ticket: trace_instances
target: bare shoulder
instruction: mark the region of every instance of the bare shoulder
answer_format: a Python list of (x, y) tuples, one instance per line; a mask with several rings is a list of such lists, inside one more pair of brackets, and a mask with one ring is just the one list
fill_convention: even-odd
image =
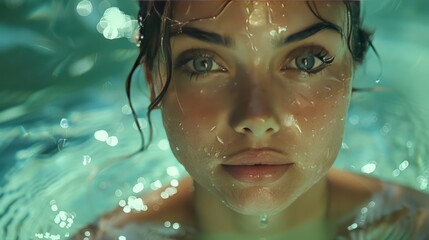
[[(419, 234), (429, 227), (429, 195), (402, 185), (385, 181), (371, 177), (357, 174), (340, 170), (332, 170), (328, 175), (328, 179), (331, 200), (330, 216), (338, 222), (342, 229), (354, 228), (361, 229), (377, 229), (388, 226), (400, 229), (407, 229), (407, 234)], [(407, 228), (403, 226), (411, 225)], [(416, 235), (406, 235), (410, 237)], [(360, 221), (360, 225), (356, 223)]]
[(191, 177), (188, 177), (180, 180), (177, 188), (177, 192), (167, 198), (162, 198), (160, 194), (168, 188), (164, 187), (155, 191), (148, 192), (140, 196), (144, 203), (147, 207), (147, 211), (133, 211), (125, 213), (122, 208), (117, 208), (110, 212), (102, 216), (93, 224), (82, 229), (73, 239), (82, 239), (78, 236), (87, 231), (91, 231), (98, 239), (111, 239), (105, 236), (113, 236), (112, 229), (118, 232), (124, 232), (137, 234), (142, 231), (155, 231), (164, 225), (165, 222), (169, 222), (172, 224), (177, 223), (183, 226), (194, 227), (193, 198), (193, 185)]
[(361, 175), (343, 170), (333, 169), (328, 174), (328, 182), (334, 199), (340, 198), (344, 200), (348, 199), (352, 202), (359, 202), (368, 200), (377, 195), (383, 194), (409, 201), (418, 205), (429, 205), (429, 195), (406, 186), (391, 182), (385, 181), (369, 176)]
[(177, 192), (167, 198), (162, 198), (161, 193), (165, 191), (167, 187), (164, 187), (156, 191), (152, 191), (145, 194), (140, 197), (147, 207), (147, 211), (136, 211), (128, 213), (123, 212), (122, 208), (115, 209), (114, 211), (101, 218), (102, 223), (116, 226), (117, 227), (121, 227), (132, 222), (136, 223), (143, 222), (162, 222), (166, 221), (175, 222), (180, 222), (187, 225), (192, 224), (193, 204), (192, 198), (193, 186), (192, 179), (189, 177), (181, 179), (177, 188)]
[(335, 207), (330, 207), (330, 215), (335, 218), (347, 215), (346, 213), (352, 212), (363, 205), (372, 197), (373, 193), (381, 191), (382, 187), (382, 182), (378, 179), (366, 177), (342, 170), (331, 169), (327, 175), (328, 181), (330, 200), (330, 205)]

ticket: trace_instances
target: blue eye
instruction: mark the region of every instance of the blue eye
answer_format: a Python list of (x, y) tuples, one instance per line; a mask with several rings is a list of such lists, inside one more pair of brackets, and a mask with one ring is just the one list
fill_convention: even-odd
[(176, 66), (181, 68), (189, 75), (191, 79), (193, 78), (197, 79), (201, 75), (213, 73), (223, 72), (227, 71), (214, 60), (214, 55), (209, 52), (204, 52), (200, 50), (194, 50), (186, 53), (181, 57), (180, 57)]
[(215, 64), (217, 65), (212, 59), (208, 57), (203, 56), (201, 57), (197, 57), (192, 60), (192, 66), (195, 71), (200, 72), (208, 72), (212, 70), (213, 64)]
[(316, 57), (310, 54), (305, 54), (307, 55), (300, 56), (296, 58), (295, 59), (295, 64), (297, 68), (304, 71), (308, 71), (314, 68), (317, 61), (318, 64), (317, 67), (321, 65), (322, 63), (322, 61), (318, 59), (314, 58)]
[(290, 55), (294, 56), (290, 58), (290, 61), (284, 70), (293, 69), (291, 70), (296, 70), (312, 74), (312, 73), (316, 73), (320, 71), (330, 64), (334, 61), (334, 57), (328, 57), (327, 51), (322, 48), (317, 46), (311, 47), (306, 47), (298, 49)]

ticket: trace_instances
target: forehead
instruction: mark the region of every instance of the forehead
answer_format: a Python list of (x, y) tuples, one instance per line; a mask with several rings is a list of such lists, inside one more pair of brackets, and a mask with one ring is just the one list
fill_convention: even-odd
[(292, 32), (294, 28), (301, 28), (310, 23), (320, 22), (319, 16), (329, 22), (335, 23), (344, 29), (347, 23), (346, 18), (347, 14), (345, 5), (343, 1), (328, 1), (324, 0), (314, 1), (304, 1), (300, 0), (290, 1), (283, 1), (279, 0), (269, 1), (260, 1), (224, 0), (218, 1), (215, 0), (211, 1), (175, 1), (172, 5), (172, 18), (182, 24), (191, 25), (195, 27), (202, 26), (206, 28), (218, 28), (221, 24), (223, 29), (216, 29), (220, 31), (236, 30), (238, 28), (254, 28), (260, 26), (267, 27), (267, 25), (288, 27)]

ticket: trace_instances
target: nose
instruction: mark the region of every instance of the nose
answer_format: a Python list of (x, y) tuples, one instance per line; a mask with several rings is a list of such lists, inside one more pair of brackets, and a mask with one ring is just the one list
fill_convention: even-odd
[(238, 133), (254, 137), (264, 137), (272, 135), (280, 130), (280, 126), (274, 107), (275, 100), (271, 96), (260, 89), (255, 89), (251, 92), (242, 92), (237, 98), (234, 105), (233, 112), (231, 115), (231, 121), (233, 129)]
[(237, 132), (242, 134), (249, 135), (256, 137), (260, 137), (269, 136), (279, 131), (279, 126), (273, 118), (256, 117), (254, 118), (247, 118), (240, 122), (234, 129)]

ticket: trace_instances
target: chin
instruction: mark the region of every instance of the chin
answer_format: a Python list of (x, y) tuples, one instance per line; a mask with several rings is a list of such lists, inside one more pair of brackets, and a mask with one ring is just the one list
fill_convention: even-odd
[(274, 215), (280, 212), (288, 207), (293, 201), (290, 197), (284, 196), (280, 193), (269, 187), (253, 187), (244, 189), (232, 191), (232, 195), (229, 199), (225, 199), (225, 203), (228, 207), (237, 212), (244, 215), (253, 215), (257, 216), (264, 215)]

